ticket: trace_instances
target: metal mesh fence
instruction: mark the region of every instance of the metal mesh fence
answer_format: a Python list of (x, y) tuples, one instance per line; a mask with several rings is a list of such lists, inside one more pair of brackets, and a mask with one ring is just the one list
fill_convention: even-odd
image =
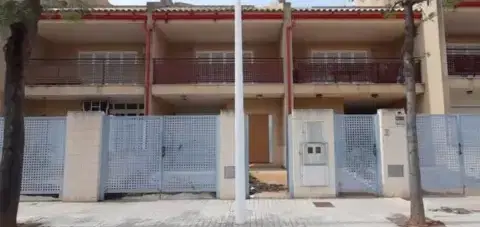
[(109, 141), (106, 150), (108, 158), (108, 174), (106, 188), (106, 193), (143, 193), (164, 191), (165, 192), (212, 192), (216, 191), (217, 116), (192, 116), (126, 117), (108, 117), (106, 122), (108, 129), (108, 136), (104, 137)]
[[(47, 194), (60, 194), (63, 182), (64, 168), (65, 142), (66, 117), (25, 117), (25, 143), (23, 167), (21, 190), (21, 194), (32, 194), (36, 195)], [(0, 118), (0, 144), (3, 148), (3, 141), (4, 119)]]

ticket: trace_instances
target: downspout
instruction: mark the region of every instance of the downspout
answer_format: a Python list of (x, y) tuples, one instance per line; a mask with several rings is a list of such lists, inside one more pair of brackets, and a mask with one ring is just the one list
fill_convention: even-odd
[(152, 30), (150, 29), (147, 21), (146, 20), (144, 24), (145, 38), (145, 45), (146, 43), (145, 52), (145, 103), (145, 115), (150, 115), (150, 109), (151, 89), (150, 72), (151, 52), (151, 38)]
[(292, 41), (291, 32), (294, 25), (292, 21), (291, 21), (286, 28), (286, 58), (288, 59), (287, 64), (287, 96), (288, 100), (287, 101), (288, 114), (289, 116), (292, 112), (293, 106), (292, 101), (293, 103), (292, 84), (292, 60), (291, 47)]

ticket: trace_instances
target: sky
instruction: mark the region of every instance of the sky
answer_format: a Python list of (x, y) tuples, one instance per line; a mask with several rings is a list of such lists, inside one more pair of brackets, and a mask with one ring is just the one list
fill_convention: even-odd
[[(292, 2), (292, 6), (297, 7), (322, 6), (340, 6), (351, 5), (351, 0), (319, 0), (321, 1), (315, 0), (289, 0)], [(174, 0), (174, 2), (178, 1), (188, 3), (200, 5), (233, 5), (236, 0)], [(147, 1), (155, 1), (153, 0), (109, 0), (111, 4), (118, 5), (145, 5)], [(277, 0), (242, 0), (242, 4), (247, 5), (267, 5), (273, 1)]]

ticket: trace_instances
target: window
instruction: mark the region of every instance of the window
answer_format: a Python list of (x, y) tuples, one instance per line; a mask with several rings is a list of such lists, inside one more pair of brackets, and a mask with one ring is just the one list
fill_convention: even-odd
[(79, 65), (80, 63), (79, 72), (80, 78), (85, 79), (84, 83), (103, 83), (107, 84), (112, 83), (135, 82), (131, 79), (137, 77), (132, 77), (131, 73), (136, 74), (136, 70), (129, 70), (133, 65), (138, 63), (137, 52), (127, 51), (114, 51), (110, 52), (102, 51), (96, 51), (92, 52), (79, 52)]
[(368, 60), (369, 55), (368, 51), (312, 51), (312, 55), (311, 53), (313, 63), (314, 62), (327, 63), (361, 63), (365, 62), (365, 64)]
[(104, 100), (93, 100), (91, 101), (83, 101), (83, 111), (97, 111), (107, 113), (110, 115), (119, 116), (144, 116), (144, 103), (130, 103), (112, 102)]
[(447, 54), (456, 55), (480, 55), (480, 44), (448, 44), (447, 47)]
[(140, 103), (118, 103), (114, 102), (116, 103), (110, 103), (109, 106), (109, 115), (120, 116), (143, 116), (144, 114), (144, 104)]
[[(206, 60), (201, 62), (208, 63), (216, 63), (225, 62), (223, 63), (229, 62), (233, 63), (234, 61), (235, 55), (234, 51), (200, 51), (196, 52), (196, 58), (198, 59), (202, 59)], [(246, 59), (244, 63), (253, 62), (253, 52), (251, 51), (244, 51), (242, 56)]]
[(94, 111), (103, 112), (107, 112), (108, 102), (106, 101), (101, 101), (98, 100), (94, 101), (84, 101), (83, 104), (83, 111)]

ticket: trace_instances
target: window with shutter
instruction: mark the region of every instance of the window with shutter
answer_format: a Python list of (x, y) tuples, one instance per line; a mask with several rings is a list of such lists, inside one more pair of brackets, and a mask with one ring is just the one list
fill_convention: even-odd
[(312, 51), (312, 62), (329, 63), (337, 62), (340, 63), (346, 63), (365, 62), (367, 61), (369, 53), (366, 51)]
[(456, 55), (480, 55), (480, 44), (448, 44), (447, 47), (447, 54)]
[[(130, 72), (136, 72), (128, 69), (128, 67), (133, 67), (137, 62), (137, 52), (129, 51), (94, 51), (92, 52), (79, 52), (79, 78), (84, 78), (84, 83), (118, 83), (126, 81), (131, 81), (126, 74)], [(128, 79), (124, 79), (126, 75)]]
[[(234, 61), (235, 55), (233, 51), (198, 51), (200, 52), (196, 52), (196, 58), (199, 59), (209, 59), (204, 61), (199, 61), (201, 62), (216, 63), (222, 63), (220, 62), (228, 63), (233, 63)], [(246, 62), (253, 62), (253, 52), (251, 51), (244, 51), (243, 54), (244, 58), (247, 59)]]
[(76, 78), (80, 80), (84, 83), (88, 83), (92, 79), (90, 78), (94, 78), (95, 70), (95, 53), (89, 52), (80, 52), (79, 55), (79, 59), (77, 62), (78, 66), (77, 71), (78, 74)]

